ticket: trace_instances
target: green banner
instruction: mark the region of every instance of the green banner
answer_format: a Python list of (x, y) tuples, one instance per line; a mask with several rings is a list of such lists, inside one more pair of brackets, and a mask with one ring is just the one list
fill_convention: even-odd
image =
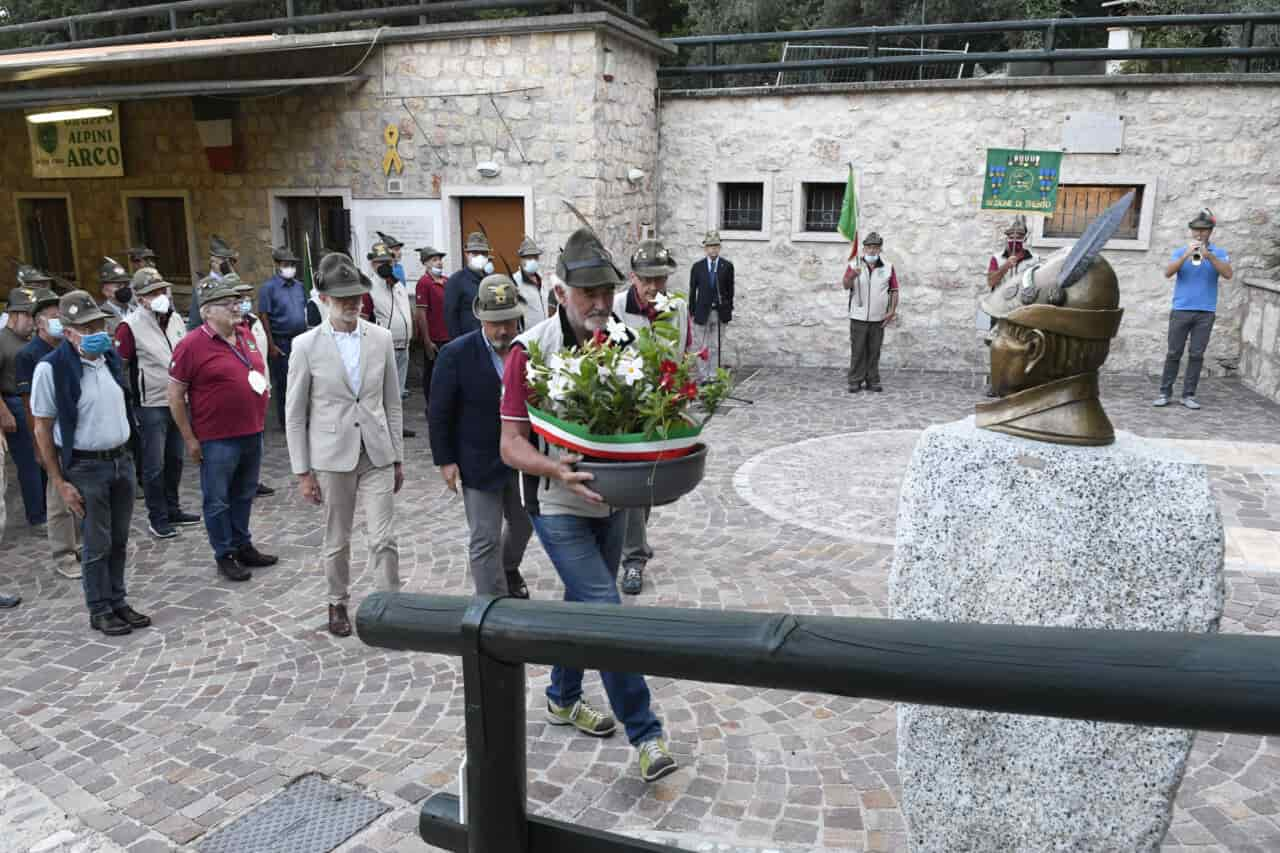
[(1052, 216), (1055, 211), (1062, 156), (1062, 152), (1001, 149), (988, 149), (981, 208)]

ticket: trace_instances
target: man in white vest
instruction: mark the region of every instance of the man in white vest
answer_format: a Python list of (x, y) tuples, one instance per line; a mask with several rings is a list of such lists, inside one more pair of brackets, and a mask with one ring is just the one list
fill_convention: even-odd
[(142, 458), (142, 481), (150, 534), (156, 538), (167, 539), (177, 535), (176, 527), (200, 525), (200, 517), (183, 511), (180, 506), (179, 493), (183, 468), (184, 440), (170, 412), (168, 402), (169, 368), (174, 348), (186, 332), (185, 323), (173, 307), (171, 286), (153, 267), (142, 267), (133, 275), (131, 285), (137, 304), (116, 327), (114, 337), (116, 351), (125, 362), (129, 385), (136, 405)]
[[(401, 398), (407, 395), (406, 387), (409, 363), (409, 348), (414, 332), (414, 318), (406, 287), (396, 276), (394, 268), (395, 257), (386, 243), (378, 242), (373, 245), (367, 256), (375, 273), (371, 288), (363, 297), (362, 310), (364, 318), (391, 332)], [(414, 437), (416, 432), (405, 429), (403, 437)]]
[[(622, 604), (617, 585), (624, 518), (588, 487), (592, 475), (572, 468), (582, 458), (544, 443), (534, 446), (526, 405), (530, 392), (526, 371), (529, 347), (535, 344), (544, 357), (586, 342), (609, 323), (615, 291), (625, 280), (593, 232), (584, 227), (570, 235), (558, 262), (558, 313), (522, 334), (513, 345), (504, 365), (500, 452), (503, 462), (522, 473), (522, 500), (544, 549), (565, 586), (565, 601)], [(666, 745), (662, 724), (651, 708), (651, 695), (643, 674), (604, 672), (600, 674), (613, 713), (621, 720), (630, 743), (638, 749), (641, 779), (650, 783), (678, 769)], [(572, 727), (592, 737), (609, 737), (617, 728), (614, 717), (593, 708), (583, 697), (583, 671), (572, 667), (555, 666), (546, 693), (548, 719), (552, 725)]]
[[(658, 294), (666, 294), (669, 276), (677, 270), (674, 259), (661, 241), (650, 239), (641, 242), (631, 257), (630, 287), (615, 294), (613, 307), (615, 313), (632, 329), (650, 328), (659, 315)], [(647, 525), (650, 515), (650, 507), (624, 509), (625, 529), (622, 553), (622, 592), (637, 596), (643, 589), (643, 572), (654, 553), (647, 540)], [(692, 346), (692, 334), (687, 300), (677, 299), (674, 306), (674, 325), (680, 336), (677, 342), (677, 353), (682, 354)]]
[(513, 277), (518, 293), (524, 304), (522, 329), (529, 329), (544, 320), (554, 312), (554, 308), (549, 308), (540, 271), (540, 258), (543, 250), (530, 237), (525, 236), (517, 251), (520, 261), (520, 268)]
[(360, 304), (370, 285), (346, 256), (332, 253), (321, 260), (316, 286), (329, 309), (327, 322), (296, 337), (291, 351), (286, 397), (286, 431), (292, 470), (298, 477), (301, 496), (306, 501), (324, 506), (325, 531), (322, 558), (328, 585), (329, 631), (336, 636), (349, 636), (350, 541), (358, 497), (364, 502), (372, 564), (384, 590), (397, 591), (400, 587), (398, 547), (394, 532), (394, 496), (403, 486), (402, 404), (392, 333), (360, 319)]
[(861, 391), (864, 385), (873, 392), (882, 391), (879, 363), (885, 325), (895, 317), (898, 303), (898, 283), (893, 265), (881, 256), (883, 241), (878, 233), (870, 232), (864, 240), (861, 254), (850, 261), (843, 279), (843, 287), (850, 291), (848, 299), (848, 314), (850, 322), (851, 355), (848, 376), (848, 392), (855, 393)]

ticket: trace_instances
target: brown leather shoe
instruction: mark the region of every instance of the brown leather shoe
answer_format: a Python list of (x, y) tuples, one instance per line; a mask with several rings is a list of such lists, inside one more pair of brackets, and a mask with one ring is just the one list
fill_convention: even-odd
[(331, 604), (329, 607), (329, 632), (337, 636), (346, 637), (351, 635), (352, 631), (345, 604), (339, 604), (335, 605)]

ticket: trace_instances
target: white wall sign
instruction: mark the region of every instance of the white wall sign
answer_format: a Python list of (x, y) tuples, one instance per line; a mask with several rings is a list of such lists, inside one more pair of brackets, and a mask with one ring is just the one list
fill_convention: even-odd
[(73, 114), (85, 106), (32, 109), (26, 112), (32, 160), (33, 176), (37, 178), (71, 178), (120, 177), (124, 174), (117, 104), (96, 104), (90, 106), (110, 110), (110, 116), (32, 121), (61, 111)]
[(1120, 154), (1123, 149), (1124, 115), (1096, 112), (1074, 112), (1064, 115), (1062, 138), (1062, 149), (1064, 153), (1087, 153)]
[[(429, 244), (443, 249), (442, 202), (438, 199), (397, 198), (393, 199), (353, 199), (351, 203), (352, 225), (356, 245), (352, 245), (352, 254), (361, 268), (367, 272), (369, 264), (365, 257), (370, 247), (379, 240), (378, 230), (404, 243), (401, 261), (405, 269), (406, 283), (411, 292), (424, 271), (415, 249)], [(457, 260), (446, 257), (446, 268), (453, 268), (449, 262)]]

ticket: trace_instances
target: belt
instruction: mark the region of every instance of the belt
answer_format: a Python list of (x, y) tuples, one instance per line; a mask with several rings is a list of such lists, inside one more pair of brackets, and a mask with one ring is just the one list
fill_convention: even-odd
[(96, 451), (87, 450), (73, 449), (72, 454), (72, 459), (109, 461), (118, 458), (127, 454), (128, 450), (127, 442), (113, 449)]

